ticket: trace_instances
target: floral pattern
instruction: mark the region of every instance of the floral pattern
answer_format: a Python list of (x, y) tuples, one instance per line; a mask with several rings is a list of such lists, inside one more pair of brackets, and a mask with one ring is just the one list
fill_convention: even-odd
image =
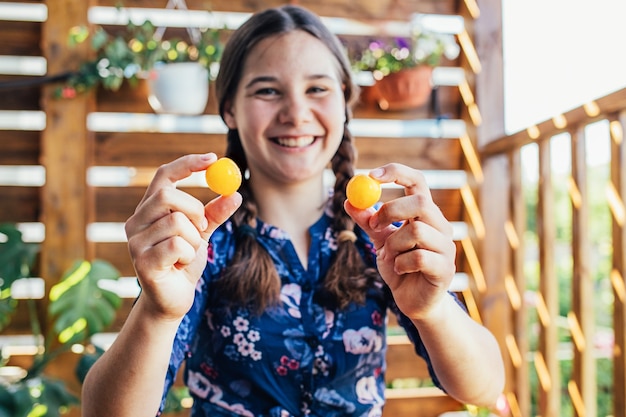
[[(195, 400), (191, 416), (239, 416), (272, 417), (309, 416), (381, 416), (384, 402), (384, 387), (386, 314), (390, 310), (396, 313), (416, 347), (416, 352), (429, 362), (428, 355), (413, 325), (397, 311), (388, 289), (383, 284), (369, 290), (365, 305), (354, 305), (340, 311), (331, 311), (318, 302), (316, 288), (322, 281), (336, 251), (336, 238), (331, 228), (332, 218), (326, 213), (310, 229), (312, 255), (306, 268), (302, 266), (287, 234), (272, 226), (257, 221), (258, 240), (272, 257), (282, 280), (281, 306), (268, 308), (260, 317), (245, 309), (229, 310), (211, 297), (210, 285), (227, 264), (233, 253), (235, 245), (231, 224), (227, 222), (213, 234), (209, 247), (207, 268), (197, 286), (194, 304), (180, 325), (173, 347), (164, 395), (172, 384), (182, 363), (187, 362), (183, 378)], [(357, 243), (366, 262), (375, 266), (375, 251), (366, 235), (360, 231)], [(438, 383), (431, 368), (433, 380)]]

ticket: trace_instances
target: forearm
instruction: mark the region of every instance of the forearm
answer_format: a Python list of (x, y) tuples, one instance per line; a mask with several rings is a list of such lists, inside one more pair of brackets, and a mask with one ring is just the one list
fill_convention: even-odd
[(428, 318), (413, 321), (430, 356), (436, 375), (449, 395), (462, 402), (470, 404), (492, 406), (502, 391), (504, 383), (504, 369), (500, 350), (496, 341), (492, 334), (463, 311), (452, 297), (447, 297), (439, 310)]
[(87, 417), (110, 416), (122, 417), (127, 416), (139, 417), (144, 416), (155, 417), (160, 404), (173, 341), (178, 326), (178, 322), (154, 320), (141, 312), (141, 297), (128, 317), (115, 342), (93, 366), (89, 372), (83, 385), (82, 402), (82, 416)]

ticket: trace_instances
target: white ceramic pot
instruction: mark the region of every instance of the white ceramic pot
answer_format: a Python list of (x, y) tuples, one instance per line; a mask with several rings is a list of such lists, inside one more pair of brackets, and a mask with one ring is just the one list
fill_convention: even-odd
[(149, 72), (148, 83), (150, 93), (148, 99), (150, 105), (156, 113), (164, 113), (184, 115), (197, 115), (203, 113), (209, 97), (209, 74), (207, 69), (196, 62), (182, 62), (178, 63), (169, 63), (156, 66)]

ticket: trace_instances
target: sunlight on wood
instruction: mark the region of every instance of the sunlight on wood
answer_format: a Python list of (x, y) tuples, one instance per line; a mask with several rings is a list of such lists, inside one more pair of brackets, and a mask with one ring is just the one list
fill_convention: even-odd
[(473, 277), (476, 284), (477, 289), (480, 293), (484, 293), (486, 290), (486, 283), (483, 271), (479, 260), (474, 247), (470, 239), (469, 238), (465, 238), (461, 240), (463, 249)]
[(483, 220), (479, 209), (471, 189), (467, 183), (460, 190), (462, 199), (466, 209), (467, 210), (476, 235), (478, 239), (483, 239), (485, 234), (485, 228)]
[(472, 121), (475, 126), (480, 126), (482, 123), (482, 118), (478, 105), (474, 103), (468, 106), (468, 112)]
[(616, 269), (613, 269), (610, 274), (610, 278), (614, 292), (617, 297), (620, 301), (622, 303), (626, 302), (626, 286), (624, 282), (624, 279), (620, 271)]
[(511, 417), (522, 417), (522, 413), (517, 400), (515, 393), (511, 392), (507, 392), (506, 394), (507, 402), (508, 402), (511, 414)]
[(544, 392), (549, 392), (551, 388), (552, 384), (551, 377), (548, 371), (545, 360), (544, 360), (543, 356), (540, 352), (536, 352), (534, 356), (535, 369), (536, 369), (540, 383)]
[(626, 216), (626, 210), (623, 202), (620, 196), (618, 191), (613, 183), (608, 183), (606, 190), (606, 197), (608, 201), (609, 207), (612, 213), (614, 219), (619, 226), (620, 227), (624, 227), (625, 220)]
[(462, 150), (467, 162), (474, 177), (474, 178), (478, 184), (482, 184), (484, 179), (481, 164), (477, 153), (474, 147), (470, 138), (468, 134), (463, 134), (459, 139)]
[(542, 293), (536, 293), (536, 307), (539, 318), (543, 327), (546, 328), (551, 324), (551, 318), (549, 313), (544, 299)]
[(556, 128), (561, 129), (565, 129), (563, 128), (567, 127), (567, 120), (563, 114), (559, 114), (561, 115), (554, 116), (552, 119), (553, 122)]
[(530, 126), (526, 129), (528, 134), (531, 139), (535, 140), (539, 138), (540, 137), (540, 133), (539, 128), (535, 125), (531, 126)]
[(570, 311), (567, 316), (569, 327), (570, 332), (575, 345), (577, 349), (581, 353), (585, 351), (586, 347), (586, 341), (579, 321), (575, 313)]
[(595, 117), (600, 114), (600, 109), (598, 105), (595, 101), (591, 101), (589, 102), (584, 104), (583, 107), (584, 110), (588, 117)]
[(568, 182), (568, 189), (571, 201), (574, 208), (579, 209), (582, 203), (582, 197), (579, 188), (574, 179), (575, 178), (569, 177)]
[(515, 338), (511, 333), (505, 336), (505, 341), (510, 358), (512, 363), (515, 368), (519, 368), (523, 365), (522, 357)]
[(623, 139), (623, 130), (622, 126), (619, 121), (614, 121), (610, 122), (610, 127), (611, 137), (613, 141), (616, 145), (620, 145), (622, 143)]
[(470, 14), (473, 19), (477, 19), (480, 15), (480, 10), (478, 5), (476, 1), (474, 0), (464, 0), (464, 2)]
[(509, 220), (507, 220), (504, 225), (504, 230), (511, 249), (516, 250), (519, 248), (520, 244), (519, 237), (515, 228), (514, 224)]
[(568, 383), (568, 392), (570, 396), (573, 405), (576, 410), (576, 415), (579, 417), (584, 417), (586, 414), (585, 409), (584, 402), (581, 395), (577, 385), (572, 379)]
[(470, 289), (467, 289), (462, 292), (463, 296), (469, 315), (477, 322), (482, 324), (482, 319), (481, 319), (479, 310), (472, 292)]
[(479, 58), (473, 43), (469, 34), (465, 28), (462, 32), (457, 35), (459, 42), (470, 65), (474, 73), (477, 74), (481, 72), (482, 68)]
[(511, 274), (507, 274), (504, 279), (505, 287), (506, 292), (512, 307), (515, 311), (519, 310), (522, 304), (521, 300), (521, 296), (517, 286), (514, 278)]

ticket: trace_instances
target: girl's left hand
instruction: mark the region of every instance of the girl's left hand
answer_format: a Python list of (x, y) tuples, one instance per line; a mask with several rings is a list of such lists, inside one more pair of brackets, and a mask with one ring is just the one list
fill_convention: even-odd
[[(363, 230), (369, 235), (377, 251), (377, 263), (380, 274), (392, 291), (396, 304), (405, 315), (412, 319), (424, 319), (436, 313), (437, 307), (443, 305), (442, 300), (455, 273), (456, 246), (453, 240), (453, 228), (434, 202), (422, 172), (400, 164), (389, 164), (371, 171), (370, 175), (382, 183), (395, 183), (405, 188), (405, 196), (386, 202), (377, 211), (373, 208), (359, 210), (346, 201), (345, 208), (348, 213)], [(393, 223), (402, 223), (400, 228)]]

